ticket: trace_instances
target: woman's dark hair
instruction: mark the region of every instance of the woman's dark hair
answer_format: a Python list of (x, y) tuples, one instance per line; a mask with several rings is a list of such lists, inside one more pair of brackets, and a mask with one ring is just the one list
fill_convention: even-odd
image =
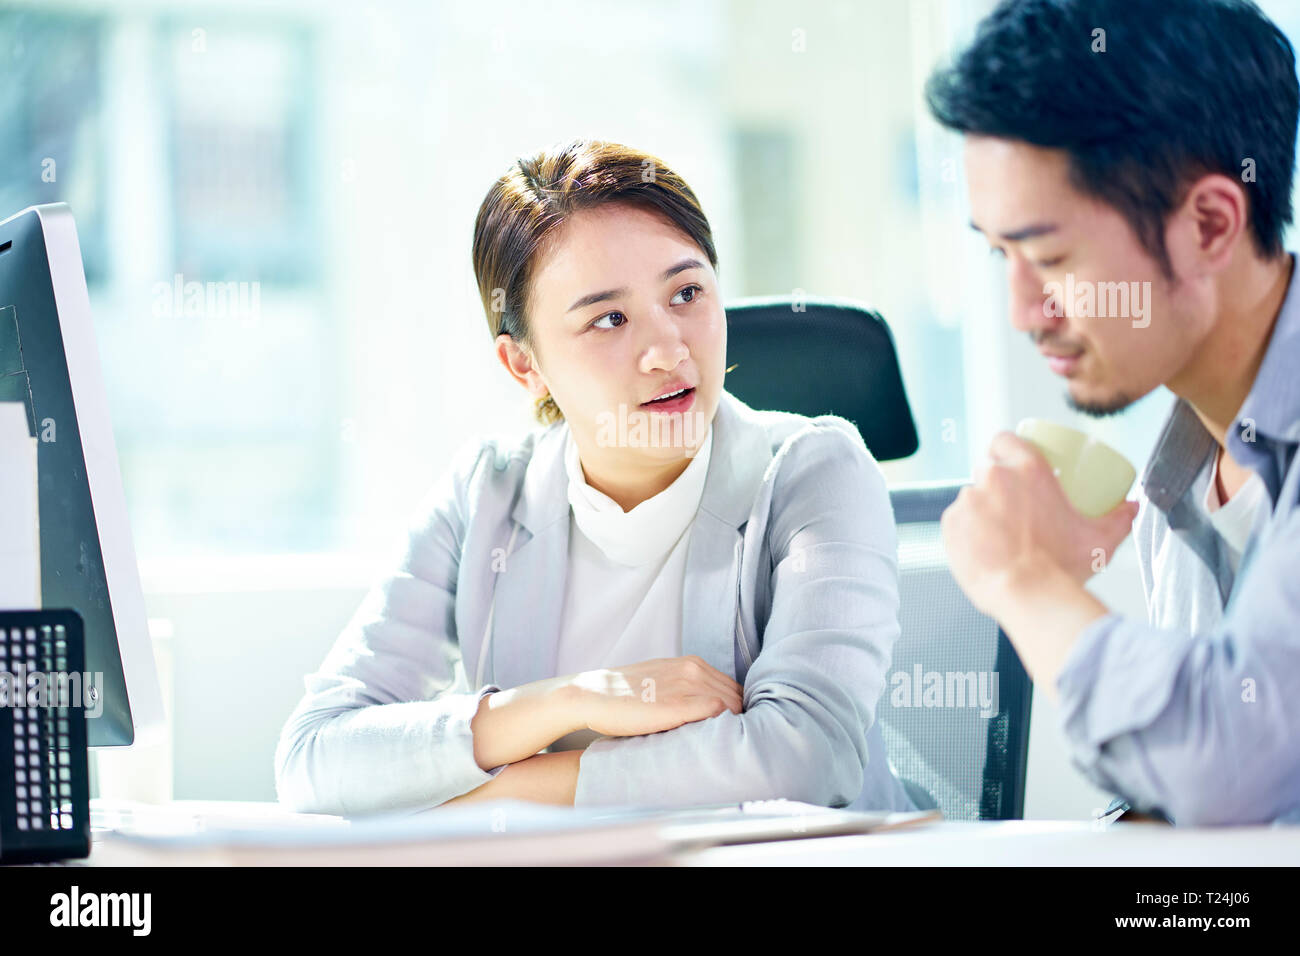
[(1241, 180), (1249, 200), (1249, 224), (1256, 249), (1267, 259), (1282, 254), (1282, 230), (1293, 220), (1291, 195), (1299, 102), (1294, 50), (1286, 36), (1250, 0), (1005, 0), (979, 25), (974, 40), (953, 63), (930, 76), (925, 92), (929, 108), (942, 125), (961, 132), (1018, 140), (1067, 152), (1072, 182), (1079, 191), (1108, 203), (1126, 218), (1142, 245), (1170, 276), (1172, 270), (1164, 240), (1164, 222), (1197, 177), (1216, 172)]
[[(697, 245), (716, 269), (717, 259), (710, 226), (694, 193), (684, 181), (656, 157), (621, 145), (595, 140), (575, 140), (518, 160), (489, 190), (476, 217), (472, 254), (475, 274), (492, 338), (504, 332), (529, 351), (534, 349), (528, 317), (529, 284), (533, 267), (547, 239), (571, 214), (612, 202), (629, 203), (657, 213), (678, 228)], [(562, 419), (562, 414), (549, 395), (537, 407), (536, 418), (545, 425)]]

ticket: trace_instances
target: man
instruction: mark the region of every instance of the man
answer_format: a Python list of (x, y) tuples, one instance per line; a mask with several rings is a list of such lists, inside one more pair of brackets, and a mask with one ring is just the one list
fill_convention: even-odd
[[(1073, 408), (1098, 416), (1115, 413), (1163, 384), (1177, 401), (1141, 479), (1141, 504), (1124, 503), (1098, 520), (1074, 512), (1038, 451), (1007, 432), (995, 437), (987, 465), (942, 518), (953, 573), (975, 605), (1001, 622), (1040, 691), (1058, 700), (1073, 761), (1094, 782), (1140, 809), (1185, 825), (1300, 820), (1300, 331), (1300, 286), (1281, 234), (1290, 221), (1298, 103), (1294, 53), (1285, 36), (1247, 0), (1006, 0), (981, 25), (970, 47), (929, 80), (927, 102), (940, 123), (963, 134), (972, 224), (1007, 261), (1012, 325), (1029, 334), (1066, 385)], [(1115, 615), (1083, 586), (1133, 526), (1149, 621)], [(1145, 305), (1108, 310), (1120, 282)]]

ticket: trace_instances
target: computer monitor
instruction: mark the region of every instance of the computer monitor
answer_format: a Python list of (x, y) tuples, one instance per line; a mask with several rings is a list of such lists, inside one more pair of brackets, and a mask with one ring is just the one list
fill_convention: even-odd
[(0, 222), (0, 402), (24, 402), (31, 436), (37, 438), (41, 608), (74, 608), (84, 620), (86, 673), (103, 677), (97, 687), (99, 716), (87, 722), (89, 746), (102, 747), (152, 743), (163, 739), (164, 712), (93, 327), (74, 216), (66, 203), (32, 206)]

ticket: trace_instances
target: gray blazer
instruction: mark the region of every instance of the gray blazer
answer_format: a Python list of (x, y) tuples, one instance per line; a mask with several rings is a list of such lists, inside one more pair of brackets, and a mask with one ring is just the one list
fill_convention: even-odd
[[(895, 526), (884, 477), (853, 424), (841, 418), (755, 410), (723, 391), (715, 418), (711, 459), (686, 558), (681, 653), (697, 655), (744, 686), (743, 709), (646, 736), (595, 739), (581, 757), (575, 805), (685, 806), (780, 798), (859, 809), (912, 809), (914, 805), (890, 768), (875, 713), (899, 629)], [(432, 807), (484, 784), (503, 768), (481, 769), (474, 759), (470, 724), (482, 695), (554, 676), (571, 524), (563, 452), (568, 425), (562, 422), (533, 431), (511, 448), (492, 438), (467, 444), (423, 503), (393, 571), (374, 585), (317, 670), (305, 678), (306, 693), (284, 725), (274, 758), (279, 799), (297, 810), (349, 814), (387, 809)]]

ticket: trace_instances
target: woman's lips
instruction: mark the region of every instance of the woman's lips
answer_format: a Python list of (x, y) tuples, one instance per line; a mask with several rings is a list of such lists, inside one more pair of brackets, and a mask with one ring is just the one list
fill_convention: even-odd
[(691, 388), (684, 393), (671, 400), (664, 401), (643, 403), (641, 407), (651, 411), (662, 413), (683, 412), (689, 409), (693, 404), (695, 396), (695, 389)]

